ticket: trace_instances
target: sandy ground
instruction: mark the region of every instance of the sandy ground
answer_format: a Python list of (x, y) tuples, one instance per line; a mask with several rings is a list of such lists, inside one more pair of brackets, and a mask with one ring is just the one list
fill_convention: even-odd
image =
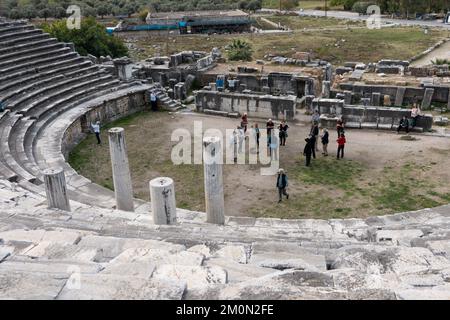
[[(290, 124), (288, 144), (280, 149), (280, 166), (288, 170), (290, 200), (277, 204), (276, 176), (264, 176), (260, 174), (260, 165), (224, 165), (225, 206), (227, 215), (250, 216), (272, 216), (290, 218), (360, 217), (409, 210), (450, 202), (450, 139), (431, 136), (415, 135), (417, 141), (404, 141), (394, 132), (367, 130), (347, 130), (346, 160), (335, 160), (336, 144), (336, 130), (330, 130), (330, 157), (323, 157), (319, 151), (317, 160), (312, 163), (313, 168), (305, 168), (302, 154), (305, 138), (310, 131), (309, 118), (299, 112), (298, 121)], [(176, 166), (170, 161), (172, 148), (179, 141), (171, 141), (172, 132), (177, 129), (186, 129), (192, 133), (194, 129), (194, 121), (200, 121), (204, 130), (212, 128), (221, 130), (234, 129), (239, 123), (239, 119), (226, 118), (192, 113), (148, 113), (117, 125), (125, 127), (127, 144), (135, 196), (149, 200), (148, 181), (159, 176), (174, 177), (178, 206), (195, 210), (204, 210), (203, 179), (203, 165)], [(82, 174), (102, 185), (112, 188), (111, 171), (108, 144), (97, 146), (91, 136), (79, 145), (78, 159), (82, 159), (82, 165), (74, 167)], [(257, 121), (261, 128), (265, 128), (265, 119), (250, 119), (249, 127)], [(103, 141), (107, 141), (106, 130), (103, 130)]]
[[(419, 141), (406, 141), (400, 140), (398, 134), (389, 132), (352, 130), (346, 133), (348, 143), (346, 147), (346, 157), (367, 166), (374, 176), (388, 165), (398, 165), (411, 161), (421, 164), (437, 161), (442, 165), (442, 153), (447, 153), (450, 149), (450, 139), (420, 136)], [(259, 170), (249, 165), (226, 165), (224, 169), (224, 177), (226, 201), (226, 214), (231, 215), (241, 215), (257, 207), (266, 205), (271, 206), (277, 199), (274, 176), (262, 176)], [(304, 147), (304, 140), (310, 129), (307, 116), (303, 116), (300, 122), (290, 124), (289, 134), (287, 145), (280, 148), (280, 165), (288, 170), (294, 166), (304, 166), (304, 159), (301, 155)], [(203, 129), (214, 128), (223, 130), (233, 128), (238, 124), (238, 120), (219, 117), (199, 115), (176, 115), (170, 125), (171, 130), (182, 127), (192, 131), (194, 121), (202, 121)], [(290, 188), (293, 198), (297, 192), (301, 192), (311, 187), (303, 185), (298, 181), (291, 181)], [(334, 157), (336, 146), (335, 142), (337, 135), (334, 130), (330, 130), (330, 153)], [(426, 174), (439, 174), (441, 179), (450, 181), (450, 172), (438, 170)], [(265, 122), (258, 119), (251, 119), (250, 124), (258, 122), (260, 127), (265, 128)], [(446, 164), (450, 165), (450, 160), (447, 156)], [(363, 179), (371, 179), (371, 174)], [(317, 157), (322, 157), (319, 152)]]

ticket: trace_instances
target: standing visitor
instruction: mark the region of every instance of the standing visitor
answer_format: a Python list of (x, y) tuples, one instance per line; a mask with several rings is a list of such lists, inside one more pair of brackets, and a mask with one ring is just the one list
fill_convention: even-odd
[(270, 138), (269, 151), (271, 160), (273, 160), (277, 161), (278, 159), (278, 155), (279, 139), (272, 130)]
[(315, 160), (316, 158), (316, 153), (315, 149), (316, 151), (315, 145), (316, 147), (316, 139), (314, 135), (310, 134), (309, 136), (309, 140), (311, 147), (312, 156)]
[(307, 137), (305, 140), (306, 144), (304, 148), (303, 154), (306, 158), (306, 166), (309, 167), (311, 162), (311, 156), (314, 149), (313, 148), (312, 142), (310, 137)]
[(234, 163), (237, 163), (238, 144), (238, 129), (234, 129), (230, 141), (231, 147), (233, 151), (233, 157)]
[(259, 145), (260, 135), (260, 131), (259, 127), (257, 123), (255, 123), (254, 128), (254, 133), (256, 141), (257, 149), (257, 154), (259, 154)]
[(274, 124), (272, 120), (273, 119), (269, 119), (266, 124), (267, 132), (267, 136), (269, 137), (271, 133), (271, 132), (274, 128)]
[(100, 133), (100, 121), (98, 121), (94, 124), (91, 124), (92, 129), (94, 132), (97, 140), (97, 144), (101, 144)]
[(158, 107), (157, 109), (157, 97), (155, 93), (153, 92), (150, 93), (150, 98), (152, 111), (157, 111)]
[(248, 120), (247, 113), (244, 113), (242, 117), (241, 118), (241, 127), (243, 128), (244, 132), (245, 133), (246, 133), (248, 124)]
[(314, 141), (315, 145), (314, 144), (315, 151), (319, 151), (318, 146), (319, 129), (318, 122), (314, 122), (312, 127), (311, 130), (310, 134), (314, 137)]
[(239, 146), (238, 150), (239, 154), (243, 153), (243, 145), (245, 137), (245, 135), (244, 131), (242, 127), (238, 126), (237, 128), (238, 140)]
[(320, 115), (317, 109), (315, 110), (314, 111), (314, 112), (312, 116), (312, 123), (317, 123), (315, 122), (319, 123), (320, 119)]
[(339, 119), (337, 122), (336, 128), (337, 132), (337, 137), (340, 137), (341, 134), (344, 133), (344, 125), (342, 119)]
[(289, 200), (289, 195), (286, 191), (286, 189), (288, 185), (288, 180), (287, 175), (286, 175), (284, 170), (280, 168), (278, 172), (278, 174), (276, 186), (278, 188), (279, 200), (279, 204), (282, 200), (282, 195), (285, 195), (287, 200), (288, 198)]
[(344, 158), (344, 149), (346, 141), (346, 139), (344, 133), (341, 133), (340, 137), (336, 140), (338, 144), (337, 155), (337, 159), (342, 158)]
[(327, 145), (328, 147), (329, 139), (329, 134), (327, 129), (325, 127), (322, 132), (321, 139), (323, 150), (322, 154), (325, 156), (328, 156)]
[(289, 127), (284, 119), (280, 124), (279, 127), (279, 132), (280, 144), (281, 146), (285, 146), (286, 144), (286, 139), (288, 136), (288, 135), (287, 131)]

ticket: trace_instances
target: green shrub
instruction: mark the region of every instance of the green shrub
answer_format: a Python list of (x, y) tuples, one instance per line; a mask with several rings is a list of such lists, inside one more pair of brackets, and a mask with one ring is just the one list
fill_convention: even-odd
[(252, 59), (252, 55), (253, 51), (250, 44), (245, 41), (239, 39), (235, 39), (228, 47), (228, 56), (229, 60), (234, 61), (241, 61), (239, 60), (247, 61), (251, 61)]
[(120, 57), (128, 55), (128, 50), (121, 39), (107, 34), (104, 26), (96, 22), (95, 18), (91, 17), (82, 19), (80, 29), (68, 29), (65, 20), (58, 20), (50, 24), (43, 24), (42, 29), (53, 37), (57, 38), (60, 42), (73, 42), (78, 53), (82, 55), (92, 54), (97, 57), (110, 55), (112, 57)]

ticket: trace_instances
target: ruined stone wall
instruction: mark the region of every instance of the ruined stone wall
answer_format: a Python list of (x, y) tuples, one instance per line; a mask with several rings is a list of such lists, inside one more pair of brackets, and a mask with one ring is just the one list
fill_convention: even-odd
[(145, 101), (145, 92), (138, 92), (133, 94), (128, 95), (111, 100), (105, 101), (101, 104), (88, 110), (85, 114), (80, 116), (77, 120), (72, 123), (65, 132), (62, 138), (62, 152), (66, 158), (71, 150), (83, 139), (90, 130), (90, 124), (96, 121), (100, 121), (102, 127), (103, 126), (111, 122), (132, 114), (139, 111), (143, 110), (146, 104)]
[[(411, 110), (407, 109), (388, 107), (362, 106), (360, 105), (348, 105), (344, 103), (344, 100), (336, 99), (325, 99), (315, 98), (312, 103), (314, 109), (318, 110), (321, 115), (325, 115), (321, 119), (321, 125), (335, 127), (335, 122), (338, 118), (342, 118), (347, 123), (360, 124), (356, 127), (364, 128), (395, 128), (403, 117), (411, 118)], [(425, 114), (420, 117), (417, 122), (417, 127), (422, 128), (424, 132), (432, 129), (433, 119), (432, 115)], [(333, 122), (328, 118), (334, 118)]]
[(285, 111), (288, 120), (295, 118), (294, 117), (296, 108), (296, 96), (278, 96), (251, 94), (232, 93), (224, 92), (201, 90), (197, 92), (196, 99), (196, 107), (198, 111), (204, 111), (205, 109), (229, 112), (230, 113), (247, 113), (250, 117), (282, 119)]
[(397, 92), (398, 88), (405, 88), (405, 91), (403, 99), (403, 103), (412, 103), (415, 96), (420, 100), (424, 98), (426, 88), (435, 89), (432, 98), (432, 102), (443, 103), (447, 103), (449, 100), (450, 89), (448, 86), (436, 85), (426, 85), (426, 87), (404, 87), (384, 85), (370, 85), (360, 84), (344, 83), (339, 86), (341, 90), (352, 91), (355, 93), (362, 95), (369, 94), (376, 92), (380, 93), (382, 95), (388, 95), (395, 99)]

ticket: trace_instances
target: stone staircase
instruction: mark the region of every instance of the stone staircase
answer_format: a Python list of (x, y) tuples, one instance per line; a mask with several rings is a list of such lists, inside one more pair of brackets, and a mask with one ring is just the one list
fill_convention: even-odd
[(154, 87), (151, 91), (156, 95), (159, 102), (162, 106), (163, 109), (170, 111), (177, 111), (184, 108), (186, 107), (181, 103), (178, 101), (170, 98), (167, 94), (164, 88), (159, 84), (158, 84), (154, 86)]

